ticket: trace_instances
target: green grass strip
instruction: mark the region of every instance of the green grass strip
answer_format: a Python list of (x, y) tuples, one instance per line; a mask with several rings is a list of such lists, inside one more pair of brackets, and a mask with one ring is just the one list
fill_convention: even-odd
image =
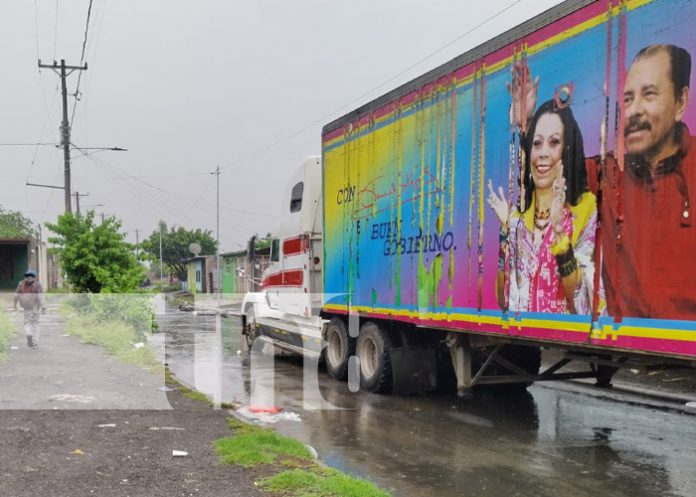
[(389, 494), (368, 481), (349, 476), (334, 469), (316, 467), (311, 470), (287, 470), (259, 482), (259, 486), (267, 491), (280, 493), (294, 497), (389, 497)]
[(279, 463), (285, 457), (311, 461), (312, 457), (308, 448), (297, 440), (280, 435), (273, 430), (249, 425), (241, 427), (232, 422), (230, 424), (237, 432), (235, 436), (219, 439), (214, 442), (214, 446), (217, 453), (225, 463), (240, 465), (244, 467), (251, 467), (263, 464), (270, 464)]
[(228, 426), (235, 431), (235, 436), (221, 439), (214, 443), (215, 449), (224, 462), (249, 467), (265, 465), (271, 470), (277, 471), (284, 466), (293, 466), (294, 469), (284, 470), (258, 482), (259, 486), (270, 493), (278, 493), (285, 497), (391, 497), (388, 493), (365, 480), (349, 476), (337, 470), (324, 467), (313, 461), (309, 450), (298, 441), (278, 434), (273, 430), (245, 423), (235, 418), (228, 418)]
[(0, 311), (0, 361), (5, 359), (10, 348), (11, 339), (18, 333), (18, 328), (5, 311)]

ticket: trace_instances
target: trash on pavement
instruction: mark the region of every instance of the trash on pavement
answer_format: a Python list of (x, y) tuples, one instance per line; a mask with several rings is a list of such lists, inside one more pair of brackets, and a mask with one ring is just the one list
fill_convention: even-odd
[(76, 449), (71, 452), (72, 455), (84, 455), (84, 452), (80, 449)]
[(172, 456), (175, 457), (186, 457), (188, 456), (188, 452), (187, 451), (179, 450), (173, 450), (172, 452)]
[(153, 426), (148, 429), (151, 431), (161, 431), (159, 430), (166, 431), (185, 431), (185, 428), (177, 427), (173, 427), (167, 426), (161, 427)]
[(101, 428), (109, 428), (116, 427), (116, 424), (114, 423), (110, 423), (106, 424), (99, 424), (98, 427)]
[(163, 386), (158, 389), (158, 391), (165, 392), (169, 392), (177, 390), (175, 389), (177, 388), (166, 387), (168, 386)]
[(13, 350), (17, 350), (20, 348), (16, 346), (11, 346), (10, 349)]
[(235, 411), (238, 415), (247, 420), (254, 421), (264, 424), (272, 424), (283, 421), (301, 422), (301, 418), (299, 414), (292, 412), (279, 412), (283, 410), (278, 407), (279, 411), (269, 412), (271, 409), (262, 409), (251, 407), (241, 407)]
[(143, 342), (133, 343), (133, 348), (138, 349), (142, 348), (146, 345)]

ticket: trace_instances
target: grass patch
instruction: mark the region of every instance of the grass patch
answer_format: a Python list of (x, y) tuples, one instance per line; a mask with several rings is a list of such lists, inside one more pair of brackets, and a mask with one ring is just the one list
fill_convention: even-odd
[(10, 341), (18, 332), (18, 328), (10, 318), (4, 311), (0, 311), (0, 361), (4, 360), (6, 357), (10, 347)]
[(134, 345), (142, 340), (132, 327), (120, 321), (99, 321), (88, 315), (78, 315), (70, 313), (63, 313), (67, 320), (66, 332), (71, 335), (80, 337), (84, 342), (97, 345), (105, 349), (108, 353), (124, 363), (146, 368), (154, 372), (162, 372), (162, 365), (155, 358), (152, 352), (146, 345), (136, 349)]
[(72, 292), (69, 288), (50, 288), (46, 290), (46, 293), (53, 294), (67, 294)]
[(312, 457), (308, 448), (297, 440), (280, 435), (272, 430), (250, 425), (240, 426), (241, 424), (231, 426), (237, 431), (235, 436), (220, 439), (214, 442), (215, 450), (224, 462), (249, 467), (274, 464), (282, 461), (295, 459), (311, 461)]
[(216, 452), (224, 462), (248, 467), (263, 466), (265, 473), (273, 475), (258, 481), (259, 487), (271, 493), (277, 493), (285, 497), (391, 497), (388, 493), (365, 480), (349, 476), (337, 470), (324, 467), (313, 461), (309, 450), (298, 441), (278, 434), (273, 430), (245, 423), (235, 418), (228, 418), (228, 426), (235, 432), (234, 436), (217, 440), (214, 444)]
[(288, 470), (260, 481), (258, 486), (270, 492), (280, 493), (294, 497), (389, 497), (389, 494), (368, 481), (352, 477), (333, 469), (322, 468), (318, 467), (312, 470)]

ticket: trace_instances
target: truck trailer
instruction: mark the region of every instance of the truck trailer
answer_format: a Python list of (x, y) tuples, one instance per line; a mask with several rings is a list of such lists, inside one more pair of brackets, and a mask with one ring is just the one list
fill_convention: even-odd
[[(411, 392), (431, 390), (454, 372), (458, 393), (466, 396), (475, 385), (592, 377), (605, 386), (619, 366), (650, 365), (696, 366), (696, 231), (691, 219), (691, 192), (696, 192), (696, 145), (688, 129), (696, 129), (696, 106), (690, 104), (691, 54), (696, 53), (696, 41), (689, 21), (696, 13), (696, 2), (689, 0), (569, 0), (323, 126), (321, 156), (306, 159), (289, 184), (283, 206), (285, 219), (271, 246), (271, 264), (262, 275), (262, 291), (244, 297), (243, 331), (249, 343), (261, 336), (288, 351), (324, 358), (328, 374), (339, 380), (359, 371), (361, 388), (375, 392)], [(562, 358), (540, 371), (540, 349), (561, 349)], [(568, 364), (579, 361), (587, 366), (570, 370)]]

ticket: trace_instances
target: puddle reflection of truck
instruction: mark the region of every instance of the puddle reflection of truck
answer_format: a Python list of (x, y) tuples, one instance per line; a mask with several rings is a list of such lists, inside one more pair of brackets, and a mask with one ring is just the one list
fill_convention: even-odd
[[(284, 201), (285, 221), (272, 244), (271, 264), (263, 275), (261, 293), (247, 294), (243, 304), (244, 333), (249, 342), (260, 335), (284, 350), (323, 357), (329, 374), (337, 380), (359, 370), (361, 388), (370, 391), (414, 392), (435, 389), (454, 370), (459, 393), (466, 395), (475, 384), (515, 383), (524, 385), (539, 380), (590, 377), (607, 386), (617, 367), (653, 363), (693, 366), (696, 357), (696, 327), (691, 319), (670, 319), (670, 316), (621, 316), (605, 304), (603, 272), (597, 269), (605, 257), (597, 215), (603, 202), (624, 203), (620, 184), (607, 191), (586, 166), (583, 158), (596, 157), (595, 164), (607, 177), (621, 173), (623, 162), (606, 151), (623, 150), (623, 82), (626, 68), (642, 46), (658, 42), (666, 28), (695, 6), (676, 6), (676, 0), (624, 1), (619, 9), (604, 1), (567, 1), (323, 127), (321, 157), (310, 157), (296, 173)], [(569, 166), (566, 154), (552, 164), (529, 147), (543, 146), (543, 132), (525, 128), (543, 120), (532, 117), (542, 101), (557, 115), (570, 106), (577, 120), (550, 119), (564, 155), (571, 148), (565, 126), (575, 125), (584, 135), (584, 149), (572, 151), (581, 158)], [(539, 207), (542, 193), (559, 184), (543, 181), (561, 167), (566, 175), (565, 201), (552, 227), (547, 212)], [(562, 358), (540, 372), (540, 347), (563, 350)], [(491, 198), (508, 204), (503, 218), (487, 204), (489, 181)], [(688, 42), (688, 31), (670, 30), (675, 43)], [(573, 360), (587, 364), (582, 370), (562, 371)], [(579, 131), (572, 135), (573, 146), (583, 147)], [(626, 26), (642, 36), (629, 39)], [(588, 179), (569, 167), (581, 167)], [(604, 228), (616, 220), (604, 219)], [(678, 284), (666, 291), (679, 292)]]

